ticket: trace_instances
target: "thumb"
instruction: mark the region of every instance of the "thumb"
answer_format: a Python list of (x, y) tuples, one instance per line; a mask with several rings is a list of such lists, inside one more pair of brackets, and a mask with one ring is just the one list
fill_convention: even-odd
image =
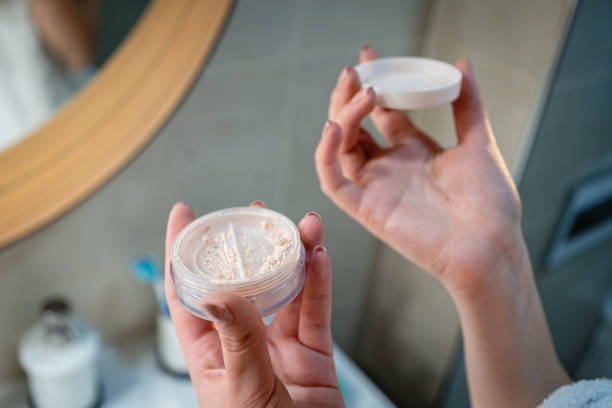
[[(224, 292), (217, 292), (206, 296), (202, 305), (215, 323), (221, 344), (226, 375), (229, 382), (239, 392), (241, 401), (256, 406), (278, 396), (279, 388), (271, 365), (267, 347), (267, 341), (264, 323), (255, 307), (247, 300), (235, 294)], [(288, 397), (286, 390), (281, 391)]]
[(466, 143), (481, 144), (485, 144), (491, 141), (491, 132), (486, 111), (483, 105), (479, 94), (471, 64), (467, 59), (461, 59), (454, 64), (462, 73), (462, 79), (461, 90), (459, 96), (453, 103), (453, 111), (455, 122), (456, 131), (460, 144)]

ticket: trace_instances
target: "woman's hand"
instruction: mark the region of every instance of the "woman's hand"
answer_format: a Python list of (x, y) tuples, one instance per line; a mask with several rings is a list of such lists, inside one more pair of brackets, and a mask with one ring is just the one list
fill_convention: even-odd
[[(315, 155), (317, 170), (323, 191), (341, 208), (381, 239), (405, 256), (435, 275), (451, 288), (463, 288), (478, 283), (504, 257), (521, 256), (520, 203), (516, 189), (500, 154), (479, 96), (469, 62), (462, 60), (455, 65), (464, 73), (460, 96), (453, 104), (458, 145), (444, 150), (430, 137), (415, 127), (403, 112), (375, 106), (376, 96), (371, 88), (363, 90), (356, 71), (350, 67), (344, 69), (331, 96), (328, 120)], [(360, 124), (368, 113), (390, 147), (380, 147)], [(360, 60), (366, 61), (379, 57), (372, 48), (363, 47)]]
[[(403, 112), (375, 107), (375, 93), (370, 89), (362, 89), (357, 73), (349, 66), (343, 71), (331, 96), (329, 117), (315, 156), (317, 170), (323, 191), (341, 208), (389, 245), (439, 278), (455, 301), (460, 318), (465, 348), (467, 373), (473, 407), (533, 407), (548, 394), (569, 380), (556, 355), (534, 280), (528, 255), (520, 227), (521, 205), (515, 186), (502, 159), (480, 100), (470, 65), (463, 59), (455, 65), (464, 73), (461, 91), (453, 106), (458, 144), (444, 150), (430, 137), (415, 127)], [(390, 147), (380, 147), (360, 123), (368, 113)], [(365, 47), (361, 53), (361, 61), (377, 58), (376, 51)]]
[[(344, 406), (332, 357), (333, 346), (330, 327), (331, 313), (331, 268), (330, 261), (322, 244), (324, 232), (320, 217), (314, 213), (307, 214), (297, 226), (307, 252), (305, 284), (302, 291), (289, 305), (277, 312), (271, 325), (266, 327), (256, 309), (251, 303), (236, 295), (219, 292), (205, 297), (203, 305), (217, 319), (215, 323), (200, 319), (187, 311), (177, 298), (170, 274), (169, 252), (175, 237), (195, 217), (191, 209), (186, 203), (177, 203), (170, 213), (166, 241), (165, 288), (168, 305), (201, 407), (237, 407)], [(251, 206), (263, 206), (262, 202), (255, 202)]]

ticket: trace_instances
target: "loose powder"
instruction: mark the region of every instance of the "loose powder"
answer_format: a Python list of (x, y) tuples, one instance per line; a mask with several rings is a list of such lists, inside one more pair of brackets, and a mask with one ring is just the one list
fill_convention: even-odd
[(274, 221), (246, 220), (238, 223), (229, 223), (216, 228), (208, 226), (203, 228), (202, 244), (195, 253), (194, 263), (201, 274), (208, 275), (210, 279), (219, 280), (237, 280), (250, 279), (272, 270), (286, 260), (289, 256), (293, 242), (288, 232)]

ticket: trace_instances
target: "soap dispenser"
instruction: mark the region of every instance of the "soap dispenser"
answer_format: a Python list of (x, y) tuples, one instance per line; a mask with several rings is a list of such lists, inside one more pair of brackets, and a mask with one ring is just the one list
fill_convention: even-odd
[(27, 330), (20, 341), (18, 353), (19, 362), (27, 375), (31, 404), (37, 408), (90, 408), (99, 405), (101, 394), (101, 387), (97, 367), (97, 359), (100, 348), (100, 338), (97, 332), (73, 315), (66, 300), (58, 297), (43, 302), (40, 320)]

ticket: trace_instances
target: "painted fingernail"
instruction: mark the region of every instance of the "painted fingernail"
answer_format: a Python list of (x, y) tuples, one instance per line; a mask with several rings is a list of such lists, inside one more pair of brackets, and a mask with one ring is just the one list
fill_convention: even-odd
[(370, 87), (367, 87), (365, 92), (368, 97), (370, 98), (374, 98), (375, 96), (375, 92), (373, 88), (374, 87), (368, 86)]
[(327, 120), (324, 127), (324, 132), (325, 134), (330, 133), (335, 124), (333, 121), (329, 120)]
[(321, 216), (317, 212), (311, 211), (312, 212), (308, 212), (305, 216), (307, 217), (308, 216), (314, 216), (318, 218), (320, 222), (321, 220)]
[(353, 77), (357, 75), (356, 70), (351, 66), (350, 65), (345, 68), (345, 74), (348, 76), (353, 76)]
[(362, 51), (366, 51), (371, 49), (371, 48), (368, 44), (364, 44), (362, 47)]
[(316, 245), (313, 249), (313, 253), (315, 253), (322, 252), (327, 253), (327, 249), (324, 246), (320, 245)]
[(218, 305), (214, 304), (204, 303), (201, 307), (211, 320), (217, 322), (221, 322), (225, 324), (232, 324), (234, 321), (234, 316), (226, 305)]
[(250, 204), (251, 207), (255, 206), (258, 207), (266, 207), (266, 203), (260, 200), (256, 200), (252, 202)]

